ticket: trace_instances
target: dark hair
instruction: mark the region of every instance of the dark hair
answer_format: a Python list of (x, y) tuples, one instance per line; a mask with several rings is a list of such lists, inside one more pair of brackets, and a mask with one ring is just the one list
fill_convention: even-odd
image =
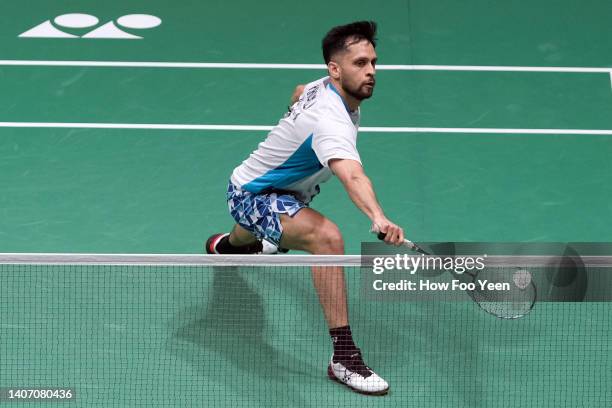
[(346, 40), (353, 40), (354, 42), (358, 42), (364, 39), (368, 41), (376, 48), (376, 37), (375, 39), (377, 24), (373, 21), (359, 21), (345, 25), (333, 27), (322, 40), (322, 47), (324, 60), (327, 65), (335, 53), (347, 50), (348, 45)]

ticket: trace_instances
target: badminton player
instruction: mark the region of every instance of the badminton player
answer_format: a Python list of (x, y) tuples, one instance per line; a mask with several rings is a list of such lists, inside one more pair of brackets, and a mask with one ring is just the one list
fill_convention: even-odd
[[(300, 250), (315, 254), (344, 254), (344, 241), (339, 228), (327, 217), (310, 207), (313, 197), (320, 192), (319, 185), (334, 176), (338, 177), (353, 202), (371, 221), (373, 230), (384, 232), (387, 244), (401, 245), (404, 238), (403, 230), (387, 218), (377, 199), (371, 182), (364, 172), (356, 145), (360, 116), (360, 104), (372, 96), (376, 82), (376, 22), (361, 21), (332, 28), (322, 40), (323, 55), (329, 75), (296, 89), (290, 109), (252, 154), (233, 170), (227, 189), (229, 211), (235, 222), (232, 232), (212, 235), (206, 243), (206, 252), (213, 254), (273, 253), (277, 251)], [(380, 395), (387, 393), (390, 385), (364, 363), (362, 353), (354, 342), (349, 324), (346, 289), (343, 269), (339, 267), (312, 267), (312, 276), (332, 338), (333, 352), (328, 368), (329, 376), (356, 391), (367, 394)]]

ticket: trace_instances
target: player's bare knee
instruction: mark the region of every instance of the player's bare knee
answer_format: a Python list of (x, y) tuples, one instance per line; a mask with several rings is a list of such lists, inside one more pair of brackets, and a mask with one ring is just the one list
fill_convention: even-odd
[(330, 222), (326, 222), (318, 230), (316, 242), (317, 252), (325, 254), (344, 254), (344, 243), (343, 238), (337, 226)]

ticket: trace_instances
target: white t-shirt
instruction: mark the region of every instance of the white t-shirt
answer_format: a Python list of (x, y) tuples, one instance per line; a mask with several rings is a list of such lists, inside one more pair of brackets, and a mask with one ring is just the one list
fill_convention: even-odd
[(270, 132), (267, 137), (249, 157), (233, 171), (231, 178), (232, 183), (241, 189), (254, 193), (278, 190), (293, 192), (298, 199), (308, 204), (319, 191), (319, 184), (328, 180), (332, 174), (328, 166), (329, 159), (351, 159), (361, 162), (356, 146), (356, 141), (360, 116), (359, 110), (351, 112), (327, 76), (307, 85), (299, 100), (293, 105), (290, 110)]

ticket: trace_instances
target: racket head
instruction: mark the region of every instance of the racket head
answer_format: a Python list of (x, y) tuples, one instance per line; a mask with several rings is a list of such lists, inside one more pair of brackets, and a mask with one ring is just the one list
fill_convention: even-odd
[[(475, 285), (475, 289), (467, 291), (470, 296), (484, 311), (501, 319), (517, 319), (526, 316), (534, 307), (537, 297), (537, 290), (528, 270), (514, 266), (503, 266), (499, 267), (487, 267), (477, 273), (470, 273), (471, 280)], [(499, 290), (489, 289), (488, 284), (503, 284), (508, 283), (510, 290)], [(486, 281), (484, 287), (480, 284)]]
[[(530, 273), (515, 266), (502, 266), (500, 267), (487, 267), (480, 271), (474, 272), (467, 271), (462, 274), (452, 273), (463, 281), (469, 280), (476, 285), (474, 290), (467, 290), (468, 294), (484, 311), (501, 319), (516, 319), (526, 316), (533, 308), (537, 298), (537, 290), (530, 275), (527, 281), (524, 272)], [(488, 283), (509, 283), (510, 289), (501, 291), (484, 289), (481, 284), (482, 280)], [(404, 245), (415, 251), (424, 255), (431, 255), (431, 253), (424, 250), (419, 246), (411, 241), (404, 239)], [(380, 240), (384, 240), (386, 234), (379, 231), (376, 236)], [(524, 274), (517, 278), (516, 272)], [(456, 252), (453, 245), (452, 253)], [(445, 249), (449, 250), (448, 245)]]

